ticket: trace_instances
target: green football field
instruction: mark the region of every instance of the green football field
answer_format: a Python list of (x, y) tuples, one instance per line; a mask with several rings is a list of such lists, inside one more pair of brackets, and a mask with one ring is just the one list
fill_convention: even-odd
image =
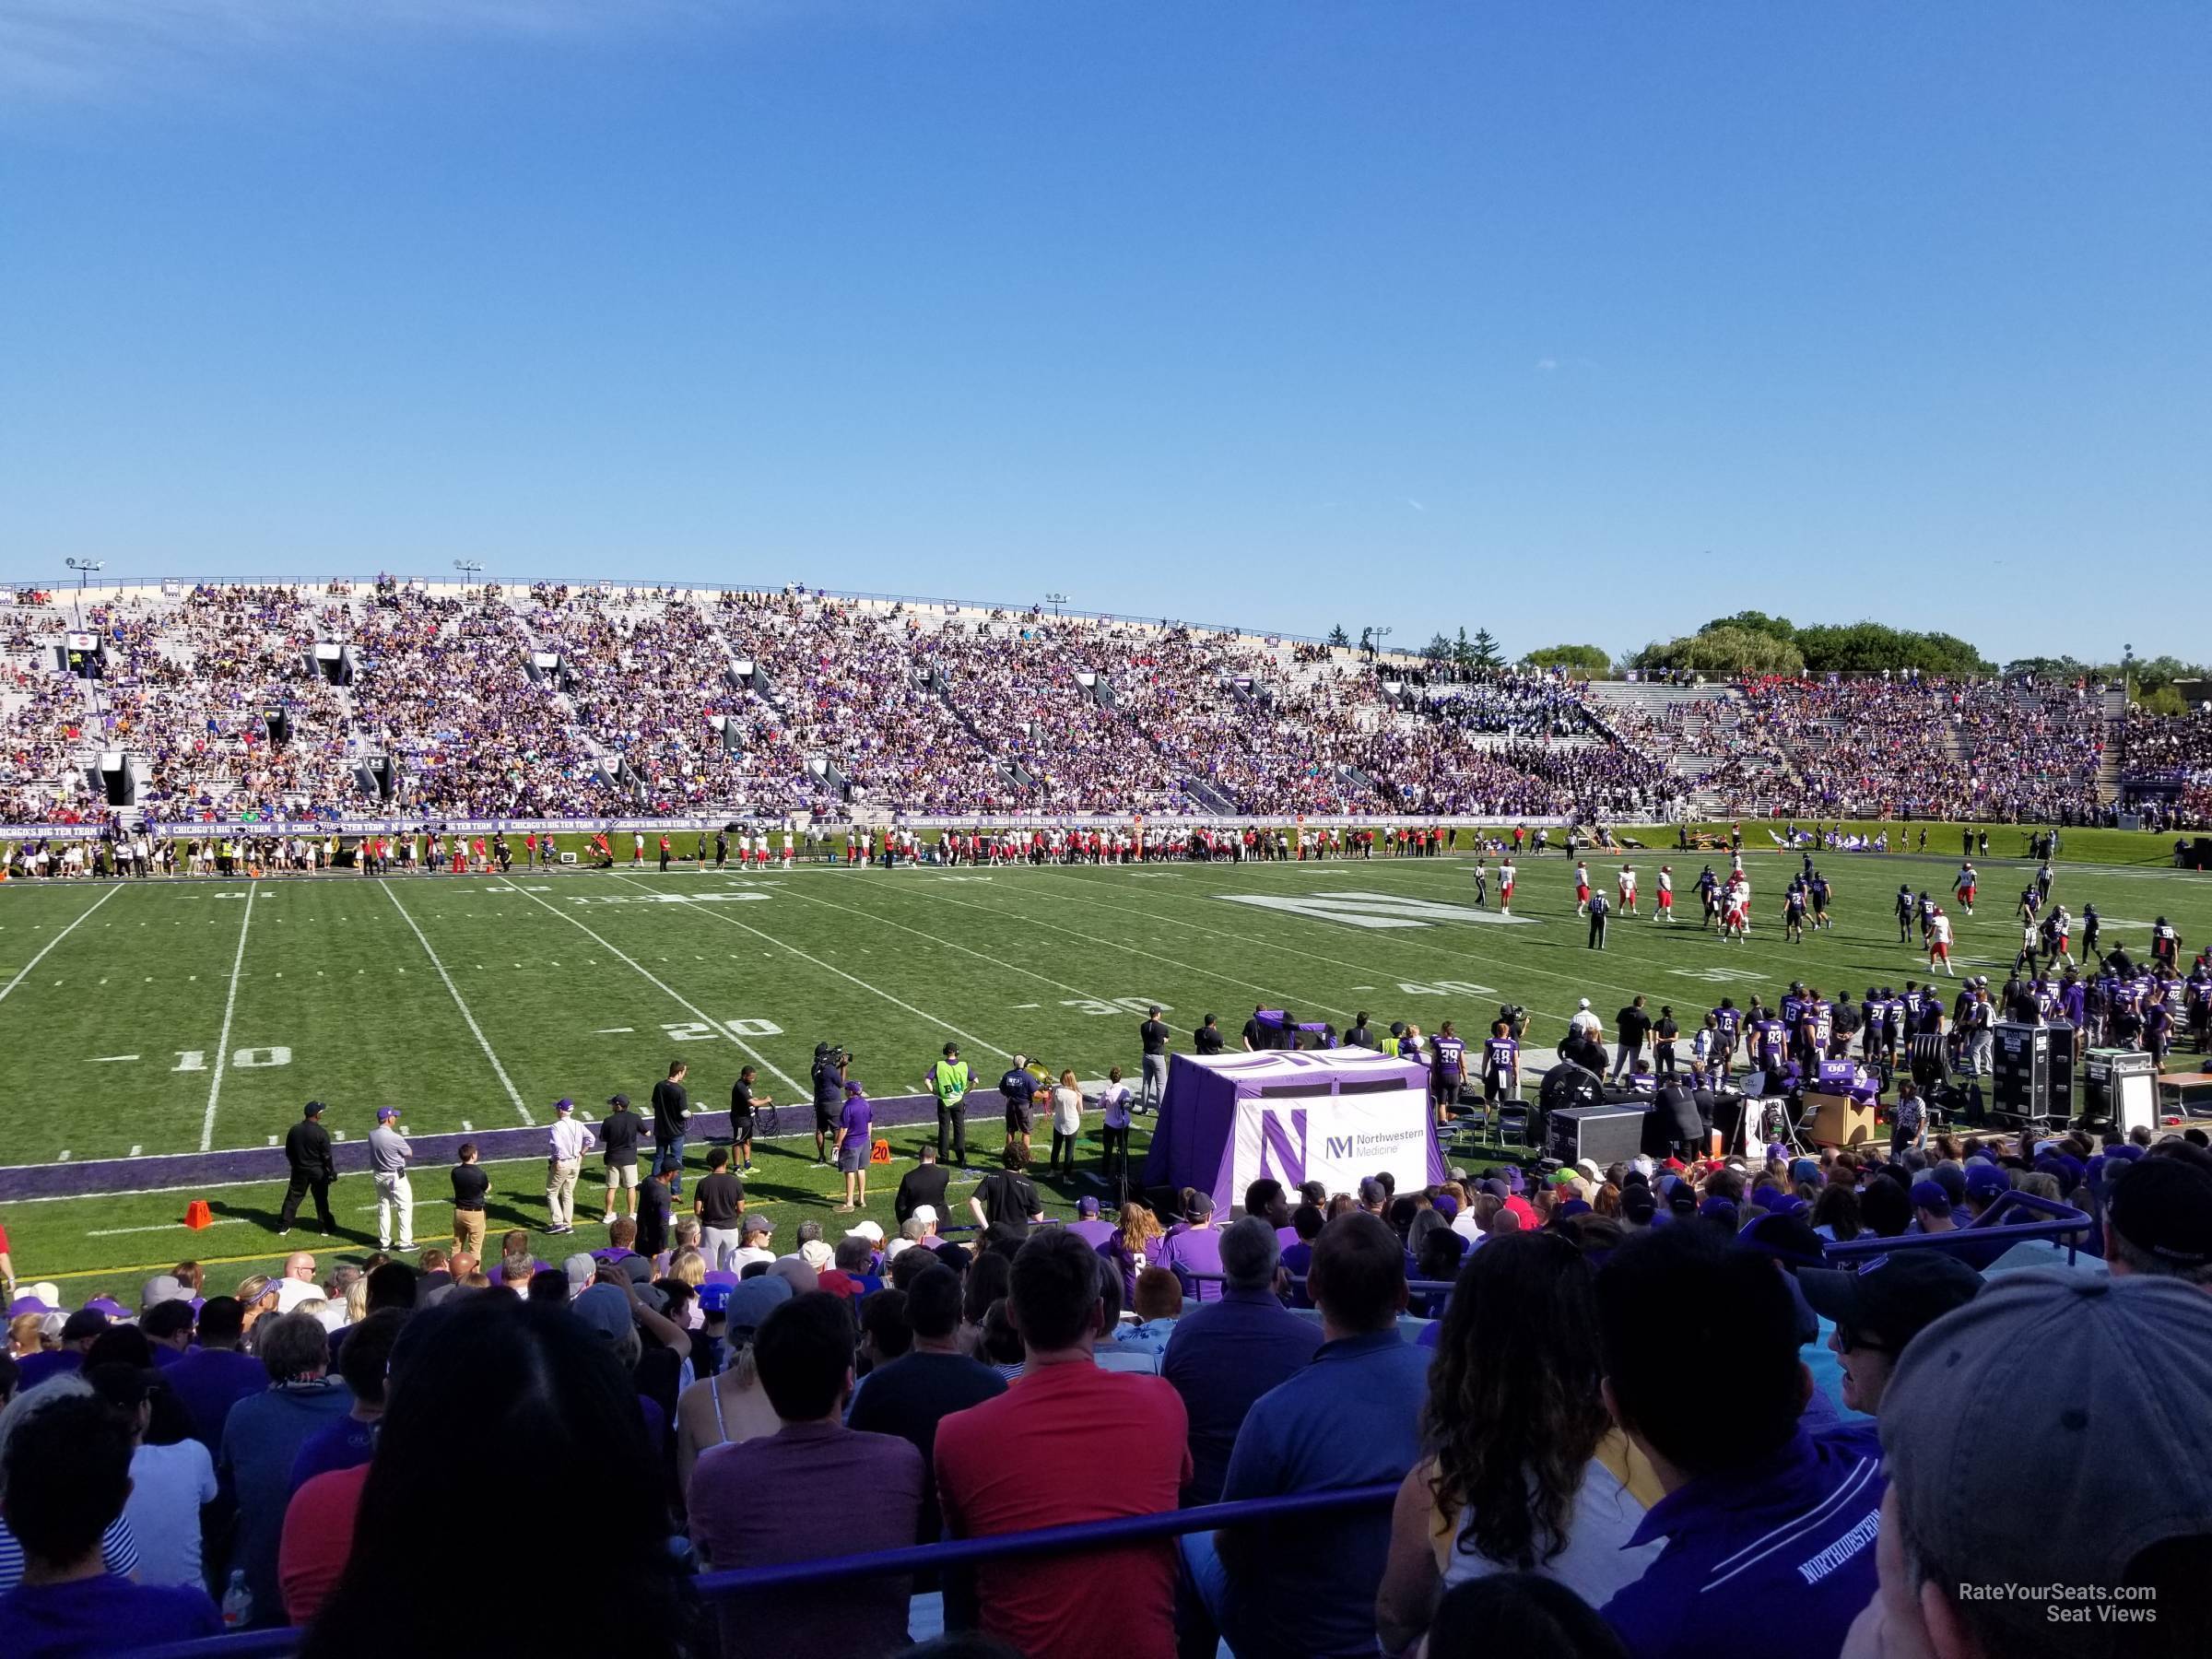
[[(1015, 1050), (1089, 1080), (1137, 1066), (1135, 1029), (1149, 1000), (1165, 1006), (1180, 1048), (1206, 1011), (1233, 1036), (1255, 1004), (1346, 1026), (1359, 1010), (1480, 1037), (1502, 999), (1531, 1008), (1531, 1043), (1549, 1047), (1583, 995), (1606, 1020), (1636, 992), (1689, 1021), (1724, 994), (1773, 995), (1799, 977), (1830, 994), (1923, 976), (1920, 953), (1898, 945), (1889, 903), (1900, 880), (1947, 897), (1958, 840), (1945, 855), (1827, 854), (1837, 926), (1791, 947), (1777, 925), (1781, 889), (1794, 857), (1752, 852), (1756, 926), (1747, 946), (1725, 946), (1695, 925), (1697, 854), (1638, 853), (1647, 912), (1659, 864), (1673, 865), (1682, 924), (1617, 918), (1604, 955), (1587, 949), (1567, 857), (1524, 858), (1512, 924), (1472, 910), (1471, 858), (935, 871), (804, 866), (753, 876), (647, 872), (30, 884), (0, 887), (0, 1102), (7, 1130), (0, 1203), (18, 1279), (57, 1278), (70, 1297), (122, 1288), (190, 1256), (223, 1288), (279, 1259), (286, 1245), (359, 1255), (374, 1245), (372, 1193), (366, 1175), (344, 1176), (335, 1195), (343, 1237), (273, 1237), (281, 1179), (225, 1182), (225, 1155), (273, 1146), (311, 1096), (327, 1101), (332, 1130), (362, 1139), (379, 1104), (397, 1104), (411, 1135), (543, 1126), (564, 1094), (595, 1116), (618, 1088), (641, 1105), (673, 1055), (689, 1060), (695, 1109), (720, 1107), (747, 1060), (784, 1111), (747, 1192), (780, 1225), (815, 1217), (836, 1237), (836, 1177), (815, 1164), (804, 1082), (817, 1041), (843, 1042), (871, 1095), (912, 1094), (945, 1041), (959, 1041), (983, 1091), (970, 1117), (974, 1141), (994, 1156), (1002, 1139), (992, 1085)], [(2077, 912), (2090, 900), (2106, 917), (2105, 939), (2141, 947), (2152, 917), (2168, 915), (2192, 953), (2212, 932), (2212, 885), (2170, 869), (2063, 863), (2055, 893)], [(1977, 917), (1958, 915), (1959, 970), (2004, 973), (2018, 937), (2012, 907), (2030, 868), (1999, 856), (2018, 840), (1993, 838)], [(493, 1163), (492, 1227), (544, 1228), (543, 1156), (534, 1136), (527, 1153)], [(417, 1172), (417, 1243), (445, 1241), (447, 1182), (435, 1164)], [(50, 1165), (129, 1159), (88, 1195), (35, 1196)], [(888, 1195), (924, 1129), (888, 1130), (898, 1162), (872, 1171), (870, 1214), (888, 1225)], [(1096, 1140), (1086, 1139), (1083, 1174), (1048, 1189), (1057, 1210), (1095, 1190)], [(576, 1243), (597, 1245), (599, 1192), (586, 1182)], [(209, 1201), (216, 1225), (188, 1231), (181, 1220), (191, 1198)], [(188, 1177), (159, 1156), (209, 1153)], [(1590, 861), (1608, 892), (1620, 860)], [(567, 1241), (538, 1237), (538, 1254), (556, 1259)]]

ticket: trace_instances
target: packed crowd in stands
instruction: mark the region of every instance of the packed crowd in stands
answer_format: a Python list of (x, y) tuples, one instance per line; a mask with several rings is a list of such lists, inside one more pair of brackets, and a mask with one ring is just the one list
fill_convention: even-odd
[[(524, 818), (697, 811), (1092, 814), (1374, 813), (1471, 809), (1552, 816), (1662, 812), (1672, 805), (1663, 768), (1586, 724), (1573, 683), (1556, 676), (1500, 673), (1430, 688), (1409, 703), (1385, 693), (1382, 668), (1354, 654), (1181, 628), (845, 600), (796, 589), (770, 594), (569, 587), (441, 589), (383, 578), (363, 590), (198, 586), (173, 596), (135, 592), (93, 603), (82, 621), (102, 646), (91, 675), (62, 675), (52, 652), (74, 618), (53, 607), (15, 607), (0, 653), (0, 815), (11, 821), (77, 821), (96, 809), (85, 769), (102, 749), (130, 754), (144, 772), (139, 806), (162, 821), (363, 815)], [(318, 643), (345, 645), (352, 672), (334, 682), (315, 667)], [(382, 756), (394, 761), (391, 796), (365, 793), (362, 769)]]
[(1721, 764), (1700, 782), (1739, 810), (1865, 818), (1900, 817), (2081, 822), (2093, 819), (2106, 722), (2100, 692), (2085, 684), (2046, 688), (2024, 681), (1951, 682), (1933, 677), (1824, 681), (1765, 678), (1743, 684), (1744, 714), (1725, 737)]
[[(692, 1654), (1170, 1656), (1539, 1653), (1585, 1659), (1877, 1659), (1902, 1654), (2198, 1655), (2212, 1646), (2212, 1158), (2202, 1135), (1900, 1135), (1883, 1149), (1489, 1171), (1407, 1193), (1378, 1175), (1348, 1194), (1256, 1181), (1232, 1220), (1191, 1191), (1171, 1218), (1137, 1204), (1048, 1223), (1018, 1164), (986, 1180), (981, 1233), (944, 1238), (937, 1206), (902, 1196), (898, 1237), (863, 1222), (836, 1241), (741, 1209), (732, 1231), (612, 1220), (606, 1248), (543, 1264), (519, 1231), (481, 1260), (462, 1246), (325, 1269), (306, 1253), (222, 1294), (197, 1263), (147, 1280), (135, 1308), (103, 1298), (65, 1312), (52, 1284), (18, 1288), (0, 1384), (0, 1651), (14, 1659), (118, 1651), (244, 1626), (298, 1625), (305, 1655), (445, 1652), (463, 1631), (512, 1652)], [(1299, 1494), (1394, 1488), (1395, 1501), (922, 1576), (841, 1569), (832, 1583), (702, 1595), (692, 1576)], [(513, 1556), (457, 1571), (441, 1541), (489, 1506), (536, 1527), (574, 1517), (581, 1536), (526, 1547), (577, 1562), (571, 1590)], [(2051, 1240), (1977, 1239), (2014, 1191), (2080, 1206), (2079, 1259)], [(909, 1650), (913, 1619), (958, 1632)], [(2127, 1620), (2076, 1617), (2094, 1603), (2138, 1609)]]

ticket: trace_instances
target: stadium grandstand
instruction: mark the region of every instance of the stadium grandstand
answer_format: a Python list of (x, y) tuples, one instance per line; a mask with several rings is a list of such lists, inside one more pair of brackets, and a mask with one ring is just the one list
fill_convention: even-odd
[(20, 591), (0, 618), (0, 823), (167, 827), (221, 823), (730, 816), (785, 819), (1375, 817), (1658, 822), (1687, 818), (1924, 818), (2095, 825), (2147, 810), (2159, 824), (2205, 822), (2212, 754), (2206, 716), (2151, 716), (2103, 683), (1881, 675), (1680, 684), (1660, 677), (1590, 682), (1530, 669), (1476, 671), (1237, 629), (826, 593), (489, 583), (468, 587), (382, 578), (300, 587), (142, 583), (72, 594)]

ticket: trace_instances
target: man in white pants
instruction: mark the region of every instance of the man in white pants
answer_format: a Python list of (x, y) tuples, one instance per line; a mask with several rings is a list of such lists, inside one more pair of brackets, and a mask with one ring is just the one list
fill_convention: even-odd
[(394, 1248), (395, 1211), (398, 1248), (403, 1251), (414, 1250), (412, 1219), (413, 1201), (407, 1165), (413, 1149), (395, 1125), (400, 1109), (388, 1105), (378, 1109), (377, 1123), (369, 1138), (372, 1178), (377, 1196), (379, 1250)]
[(555, 1103), (555, 1120), (550, 1129), (547, 1187), (549, 1219), (547, 1230), (549, 1234), (567, 1234), (573, 1231), (573, 1200), (583, 1154), (596, 1145), (596, 1135), (573, 1116), (573, 1101), (565, 1098)]

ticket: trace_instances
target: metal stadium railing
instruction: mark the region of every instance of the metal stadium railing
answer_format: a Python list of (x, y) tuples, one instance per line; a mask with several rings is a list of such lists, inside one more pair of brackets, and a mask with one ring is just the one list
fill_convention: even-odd
[[(1050, 1555), (1117, 1547), (1220, 1528), (1388, 1508), (1394, 1500), (1398, 1483), (1388, 1482), (1330, 1491), (1200, 1506), (1144, 1515), (814, 1559), (776, 1566), (701, 1574), (692, 1582), (699, 1595), (710, 1602), (735, 1595), (798, 1589), (860, 1577), (903, 1576)], [(288, 1627), (239, 1633), (142, 1650), (137, 1659), (273, 1659), (294, 1653), (304, 1630)]]

